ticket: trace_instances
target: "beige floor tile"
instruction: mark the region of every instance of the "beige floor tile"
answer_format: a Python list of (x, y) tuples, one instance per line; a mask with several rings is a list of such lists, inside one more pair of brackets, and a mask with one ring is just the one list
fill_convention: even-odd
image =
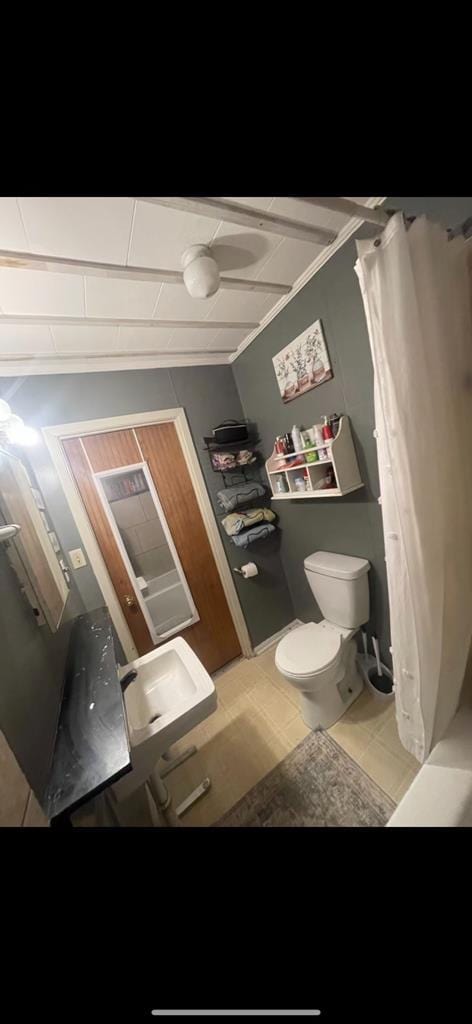
[(345, 716), (327, 731), (338, 744), (355, 760), (359, 762), (360, 757), (364, 754), (372, 740), (372, 734), (362, 725), (352, 722), (346, 721)]
[(391, 752), (404, 762), (406, 766), (411, 770), (418, 770), (420, 766), (416, 760), (404, 747), (398, 734), (398, 730), (395, 716), (391, 716), (378, 730), (375, 734), (375, 738)]
[(405, 763), (386, 749), (376, 738), (372, 738), (366, 749), (358, 758), (358, 762), (367, 774), (393, 799), (406, 774)]
[(419, 771), (420, 766), (418, 763), (418, 768), (415, 770), (408, 770), (394, 793), (393, 798), (397, 804), (402, 798), (405, 794)]
[(282, 734), (289, 744), (291, 749), (293, 749), (308, 736), (311, 731), (305, 724), (299, 712), (296, 717), (281, 730)]
[(277, 688), (270, 683), (268, 687), (256, 688), (248, 694), (248, 700), (252, 702), (269, 720), (277, 729), (282, 729), (296, 718), (299, 714), (297, 709)]
[(346, 713), (343, 717), (343, 720), (354, 722), (362, 726), (373, 735), (394, 715), (394, 702), (385, 702), (377, 699), (365, 688), (358, 698), (348, 709)]
[(30, 790), (29, 798), (23, 823), (24, 827), (48, 827), (49, 823), (44, 813), (37, 800), (33, 790)]

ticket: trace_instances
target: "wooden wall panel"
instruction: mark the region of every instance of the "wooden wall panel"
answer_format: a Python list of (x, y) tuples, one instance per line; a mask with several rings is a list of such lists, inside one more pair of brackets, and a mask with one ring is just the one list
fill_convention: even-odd
[(127, 429), (83, 436), (82, 441), (91, 465), (95, 473), (137, 463), (141, 461), (139, 450), (132, 430)]

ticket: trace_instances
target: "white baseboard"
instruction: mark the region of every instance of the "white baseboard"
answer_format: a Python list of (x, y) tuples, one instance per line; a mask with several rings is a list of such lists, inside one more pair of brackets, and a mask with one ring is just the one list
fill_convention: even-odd
[(253, 648), (254, 655), (258, 655), (263, 653), (274, 645), (287, 634), (287, 633), (303, 624), (300, 619), (295, 619), (280, 631), (269, 637), (261, 643)]

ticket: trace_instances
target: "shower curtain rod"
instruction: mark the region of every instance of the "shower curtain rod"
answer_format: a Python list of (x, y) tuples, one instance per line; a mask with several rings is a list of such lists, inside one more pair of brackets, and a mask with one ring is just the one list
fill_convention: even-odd
[[(393, 215), (402, 211), (385, 208), (380, 205), (370, 208), (344, 197), (299, 197), (294, 197), (315, 206), (361, 218), (363, 221), (385, 227)], [(449, 239), (463, 235), (465, 239), (472, 237), (472, 216), (455, 228), (447, 228)], [(417, 218), (403, 213), (404, 218), (407, 223), (411, 223)]]

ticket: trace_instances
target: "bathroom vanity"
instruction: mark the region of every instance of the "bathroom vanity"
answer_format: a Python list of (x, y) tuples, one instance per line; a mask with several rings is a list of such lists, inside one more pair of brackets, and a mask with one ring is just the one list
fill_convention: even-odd
[(71, 813), (115, 782), (131, 769), (130, 745), (127, 721), (113, 637), (112, 623), (106, 607), (79, 616), (75, 622), (70, 639), (56, 739), (49, 780), (43, 800), (43, 809), (52, 827), (69, 826)]

